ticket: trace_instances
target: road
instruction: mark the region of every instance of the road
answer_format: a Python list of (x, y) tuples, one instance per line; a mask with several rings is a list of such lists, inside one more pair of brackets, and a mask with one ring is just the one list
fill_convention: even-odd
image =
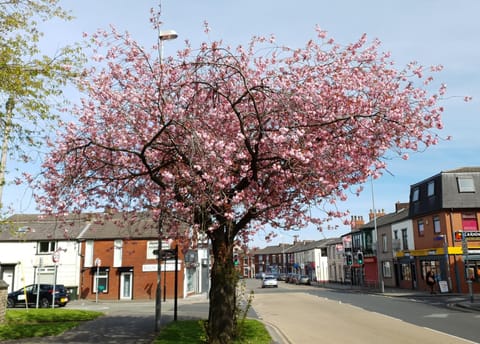
[(334, 290), (305, 286), (297, 286), (279, 282), (279, 289), (260, 289), (260, 280), (249, 280), (246, 285), (255, 291), (253, 307), (258, 316), (266, 323), (279, 331), (283, 336), (286, 343), (346, 342), (361, 343), (433, 343), (480, 343), (480, 331), (478, 327), (479, 313), (468, 313), (445, 307), (443, 303), (433, 304), (407, 298), (391, 297), (338, 290)]

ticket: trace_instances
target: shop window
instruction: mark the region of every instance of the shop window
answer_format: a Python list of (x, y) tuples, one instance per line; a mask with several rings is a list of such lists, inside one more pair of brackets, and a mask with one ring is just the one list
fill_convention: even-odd
[(402, 280), (410, 281), (411, 279), (411, 269), (410, 264), (402, 264), (401, 266)]
[(438, 279), (439, 276), (440, 278), (439, 273), (441, 270), (439, 261), (434, 260), (432, 261), (421, 261), (421, 269), (422, 279), (426, 280), (426, 275), (429, 270), (430, 270), (435, 274)]

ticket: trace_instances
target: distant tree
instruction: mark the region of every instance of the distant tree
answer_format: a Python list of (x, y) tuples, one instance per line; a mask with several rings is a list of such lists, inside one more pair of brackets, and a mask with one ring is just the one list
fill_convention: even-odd
[[(203, 44), (195, 51), (189, 46), (161, 64), (130, 37), (116, 32), (102, 32), (92, 37), (98, 46), (95, 56), (98, 66), (87, 71), (82, 86), (87, 93), (79, 106), (71, 109), (78, 122), (66, 124), (44, 164), (44, 178), (39, 185), (38, 201), (44, 211), (60, 213), (107, 207), (123, 212), (150, 211), (159, 219), (161, 213), (172, 221), (191, 224), (191, 232), (178, 232), (179, 226), (172, 225), (165, 229), (167, 237), (180, 238), (193, 245), (199, 234), (205, 234), (210, 240), (214, 259), (211, 275), (210, 304), (207, 330), (209, 343), (230, 343), (236, 332), (235, 289), (237, 279), (233, 259), (233, 246), (239, 242), (247, 242), (258, 229), (268, 224), (273, 228), (300, 228), (309, 223), (318, 223), (344, 214), (336, 209), (335, 201), (346, 199), (349, 188), (386, 169), (385, 154), (395, 152), (402, 156), (408, 151), (416, 151), (437, 143), (436, 129), (440, 129), (442, 108), (436, 105), (444, 87), (434, 94), (426, 90), (432, 78), (423, 76), (423, 67), (411, 62), (404, 70), (396, 70), (388, 54), (379, 53), (379, 41), (367, 42), (366, 36), (345, 47), (338, 45), (317, 28), (317, 40), (308, 41), (304, 48), (292, 49), (276, 46), (273, 41), (256, 37), (246, 46), (233, 49), (218, 41)], [(324, 218), (312, 218), (310, 210), (312, 206), (326, 210)]]
[(39, 22), (46, 21), (56, 18), (70, 20), (70, 16), (58, 6), (59, 0), (2, 0), (0, 5), (0, 126), (2, 141), (2, 160), (0, 166), (0, 190), (2, 190), (7, 152), (9, 146), (11, 155), (26, 160), (28, 151), (27, 147), (37, 146), (45, 141), (44, 129), (52, 129), (48, 125), (54, 123), (53, 120), (57, 118), (51, 110), (51, 106), (60, 104), (63, 100), (57, 96), (62, 94), (62, 89), (70, 78), (75, 75), (74, 70), (81, 64), (82, 60), (80, 52), (77, 48), (67, 47), (60, 49), (55, 56), (47, 56), (42, 53), (38, 44), (43, 34), (39, 30)]

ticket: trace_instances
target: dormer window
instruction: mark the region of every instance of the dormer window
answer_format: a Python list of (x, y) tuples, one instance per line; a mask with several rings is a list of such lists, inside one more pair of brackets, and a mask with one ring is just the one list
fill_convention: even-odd
[(419, 188), (417, 187), (413, 189), (412, 197), (412, 201), (415, 202), (419, 201)]
[(475, 188), (474, 181), (472, 176), (458, 176), (457, 179), (458, 190), (460, 193), (464, 193), (475, 192)]
[(429, 197), (435, 195), (435, 183), (434, 181), (430, 181), (429, 183), (428, 181), (427, 188), (427, 196)]

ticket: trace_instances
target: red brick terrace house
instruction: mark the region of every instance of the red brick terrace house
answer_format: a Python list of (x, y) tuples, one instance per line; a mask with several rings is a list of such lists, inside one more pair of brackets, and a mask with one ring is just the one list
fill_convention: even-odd
[[(120, 225), (112, 221), (101, 222), (92, 220), (79, 235), (77, 239), (81, 245), (80, 282), (79, 297), (83, 299), (96, 299), (98, 290), (98, 300), (107, 300), (155, 299), (157, 279), (157, 257), (154, 252), (158, 247), (158, 227), (150, 220), (140, 220), (133, 224), (124, 224)], [(171, 257), (161, 263), (161, 271), (162, 297), (173, 298), (174, 294), (175, 259)], [(178, 283), (177, 298), (183, 298), (187, 292), (184, 287), (184, 266), (182, 249), (178, 248), (177, 279)], [(175, 243), (164, 241), (162, 245), (162, 250), (175, 249)]]

